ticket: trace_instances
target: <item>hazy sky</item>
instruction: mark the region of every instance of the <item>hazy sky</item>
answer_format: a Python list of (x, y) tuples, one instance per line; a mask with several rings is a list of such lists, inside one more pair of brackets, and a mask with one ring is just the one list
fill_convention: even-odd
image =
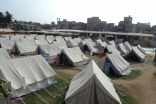
[(57, 22), (57, 17), (61, 17), (61, 20), (66, 19), (70, 21), (85, 22), (86, 24), (87, 20), (87, 17), (98, 16), (99, 16), (102, 21), (106, 21), (109, 23), (114, 23), (117, 25), (119, 21), (123, 21), (124, 16), (129, 16), (130, 14), (133, 18), (133, 23), (142, 22), (142, 23), (149, 22), (152, 24), (150, 25), (156, 25), (156, 11), (155, 13), (156, 8), (155, 3), (156, 5), (156, 0), (0, 0), (0, 12), (10, 11), (9, 12), (14, 15), (12, 16), (19, 21), (20, 20), (30, 21), (44, 23), (50, 23), (53, 21)]

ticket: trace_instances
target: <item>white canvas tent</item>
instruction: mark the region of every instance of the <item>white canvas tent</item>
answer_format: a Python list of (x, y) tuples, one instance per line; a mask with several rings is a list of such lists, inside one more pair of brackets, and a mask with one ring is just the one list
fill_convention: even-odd
[(93, 42), (91, 38), (88, 38), (83, 41), (89, 42)]
[(11, 58), (7, 51), (5, 50), (7, 49), (1, 48), (0, 49), (0, 60), (4, 60), (11, 59)]
[(145, 55), (136, 47), (131, 48), (133, 49), (133, 51), (137, 57), (138, 59), (139, 57), (139, 60), (143, 62), (145, 59)]
[(107, 45), (106, 47), (109, 52), (119, 53), (120, 55), (120, 53), (116, 48), (114, 45)]
[(103, 40), (99, 39), (94, 42), (98, 45), (99, 45), (99, 44), (103, 42), (101, 41)]
[(55, 37), (55, 40), (58, 41), (62, 41), (67, 42), (63, 39), (65, 38), (59, 37)]
[(6, 36), (0, 36), (0, 41), (3, 40), (8, 40)]
[(116, 46), (115, 42), (114, 41), (114, 40), (108, 42), (109, 45), (113, 45)]
[(12, 34), (6, 34), (8, 35), (3, 34), (2, 36), (4, 36), (8, 39), (6, 40), (10, 40), (10, 37), (15, 36)]
[(10, 40), (16, 41), (20, 41), (22, 37), (23, 39), (24, 37), (24, 35), (18, 35), (10, 37)]
[(22, 42), (16, 42), (16, 45), (18, 52), (19, 55), (34, 55), (38, 54), (38, 45), (34, 42), (36, 41), (26, 41)]
[(41, 55), (42, 53), (44, 57), (46, 53), (49, 53), (50, 54), (50, 58), (54, 61), (58, 53), (59, 55), (61, 53), (61, 49), (55, 44), (50, 44), (46, 45), (40, 45), (39, 48), (40, 52), (41, 50)]
[(54, 39), (55, 41), (55, 37), (51, 35), (52, 36), (46, 36), (46, 39), (50, 44), (53, 43)]
[(124, 47), (123, 43), (120, 43), (118, 46), (119, 50), (123, 53), (125, 54), (129, 52), (130, 51), (126, 50), (125, 45)]
[(96, 48), (94, 47), (96, 46), (95, 42), (88, 41), (87, 44), (87, 45), (91, 51), (93, 53), (97, 53), (99, 50)]
[(54, 41), (54, 44), (62, 50), (64, 48), (68, 48), (65, 41)]
[(75, 38), (73, 39), (79, 43), (82, 41), (81, 38)]
[(127, 42), (124, 42), (124, 45), (126, 50), (131, 51), (132, 50), (132, 46)]
[(145, 50), (139, 45), (137, 47), (146, 57), (147, 55), (147, 54)]
[(75, 47), (73, 48), (65, 48), (64, 47), (63, 52), (67, 57), (70, 61), (71, 63), (70, 64), (74, 66), (77, 66), (85, 64), (88, 62), (88, 59), (80, 49), (79, 47)]
[(119, 97), (116, 92), (114, 87), (111, 81), (99, 68), (93, 60), (85, 67), (87, 68), (84, 69), (79, 73), (72, 79), (68, 90), (66, 94), (65, 99), (66, 104), (121, 104), (120, 98)]
[(112, 68), (114, 70), (115, 74), (120, 75), (127, 75), (131, 72), (130, 68), (130, 64), (118, 53), (112, 52), (114, 53), (108, 54), (107, 53), (107, 57), (110, 62), (111, 62)]
[[(17, 97), (30, 93), (30, 92), (38, 90), (52, 83), (54, 79), (54, 75), (56, 75), (55, 71), (54, 71), (44, 59), (41, 55), (36, 55), (38, 56), (34, 56), (22, 58), (13, 59), (0, 61), (0, 77), (4, 79), (9, 80), (11, 83), (11, 92), (12, 98)], [(24, 77), (25, 81), (23, 82), (22, 78), (23, 79)], [(26, 87), (25, 89), (23, 88)]]
[(15, 51), (15, 41), (9, 40), (3, 41), (5, 40), (1, 41), (0, 41), (1, 43), (1, 47), (7, 50), (7, 52), (11, 53), (9, 52), (11, 52), (15, 53), (16, 49)]
[(45, 45), (49, 44), (46, 39), (41, 39), (43, 40), (35, 40), (36, 44), (41, 45)]
[(35, 35), (35, 40), (45, 40), (45, 35), (37, 35), (36, 37)]
[(73, 39), (68, 39), (67, 43), (66, 43), (69, 48), (70, 48), (78, 46), (79, 43)]
[(64, 37), (65, 41), (69, 41), (68, 40), (73, 38), (69, 37)]

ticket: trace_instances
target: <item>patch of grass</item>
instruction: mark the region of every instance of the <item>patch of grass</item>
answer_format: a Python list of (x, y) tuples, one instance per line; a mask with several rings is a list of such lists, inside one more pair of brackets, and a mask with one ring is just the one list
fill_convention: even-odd
[(131, 80), (137, 77), (141, 74), (141, 71), (139, 70), (131, 70), (131, 73), (129, 75), (121, 77), (123, 79), (127, 80)]
[[(43, 89), (44, 90), (37, 91), (38, 94), (50, 104), (58, 104), (60, 103), (65, 104), (65, 102), (62, 102), (64, 100), (66, 92), (68, 89), (69, 84), (70, 82), (65, 83), (66, 81), (61, 78), (57, 76), (56, 75), (55, 80), (57, 80), (57, 83), (54, 85), (52, 85), (46, 88), (46, 90)], [(45, 104), (40, 98), (33, 93), (30, 94), (26, 96), (25, 97), (24, 102), (27, 104)], [(13, 104), (24, 104), (20, 101), (17, 102)], [(47, 90), (47, 91), (51, 93), (49, 94), (45, 91)]]
[(137, 99), (135, 99), (130, 95), (127, 93), (128, 91), (126, 88), (121, 85), (116, 85), (114, 86), (115, 88), (117, 93), (120, 98), (120, 100), (122, 103), (123, 104), (137, 104), (139, 103), (135, 100)]

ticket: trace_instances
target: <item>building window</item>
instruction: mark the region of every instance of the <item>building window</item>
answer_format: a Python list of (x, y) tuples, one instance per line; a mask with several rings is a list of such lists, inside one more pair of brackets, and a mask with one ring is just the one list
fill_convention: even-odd
[(30, 29), (30, 27), (27, 27), (27, 29)]
[(34, 28), (35, 27), (32, 27), (32, 31)]

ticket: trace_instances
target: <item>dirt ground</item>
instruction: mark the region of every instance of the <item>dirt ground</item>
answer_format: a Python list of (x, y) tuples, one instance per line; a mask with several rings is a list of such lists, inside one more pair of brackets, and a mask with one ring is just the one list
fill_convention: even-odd
[[(146, 58), (145, 62), (141, 63), (134, 60), (127, 60), (130, 64), (131, 70), (141, 70), (141, 75), (136, 78), (135, 78), (131, 80), (124, 80), (120, 78), (116, 77), (111, 78), (114, 85), (119, 85), (123, 87), (126, 92), (125, 92), (127, 96), (129, 96), (135, 100), (136, 104), (156, 104), (156, 75), (153, 74), (156, 73), (156, 67), (154, 66), (153, 66), (152, 62), (154, 55), (148, 55)], [(52, 67), (56, 72), (57, 73), (63, 77), (64, 76), (68, 76), (70, 79), (78, 73), (85, 68), (85, 65), (77, 67), (61, 66), (57, 67), (53, 66)], [(94, 59), (96, 62), (98, 59), (100, 59), (94, 56), (87, 56), (91, 59)]]
[(134, 79), (129, 81), (120, 79), (113, 79), (112, 82), (117, 85), (121, 85), (125, 88), (126, 88), (127, 93), (126, 91), (126, 93), (130, 96), (135, 100), (136, 100), (137, 104), (156, 104), (156, 75), (153, 74), (156, 73), (156, 68), (154, 65), (153, 67), (152, 61), (154, 57), (153, 55), (149, 55), (143, 63), (137, 62), (136, 63), (128, 60), (131, 64), (131, 66), (130, 64), (131, 70), (141, 70), (141, 75)]

